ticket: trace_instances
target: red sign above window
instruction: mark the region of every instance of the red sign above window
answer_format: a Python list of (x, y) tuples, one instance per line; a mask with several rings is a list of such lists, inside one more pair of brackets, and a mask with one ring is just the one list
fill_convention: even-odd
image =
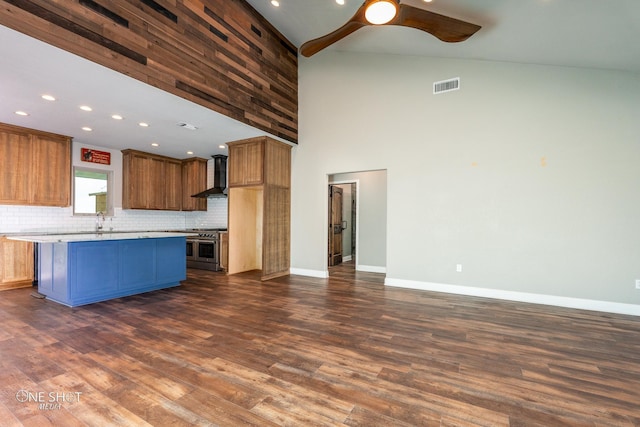
[(110, 165), (111, 154), (108, 152), (85, 148), (81, 148), (81, 160), (85, 162), (97, 163), (99, 164)]

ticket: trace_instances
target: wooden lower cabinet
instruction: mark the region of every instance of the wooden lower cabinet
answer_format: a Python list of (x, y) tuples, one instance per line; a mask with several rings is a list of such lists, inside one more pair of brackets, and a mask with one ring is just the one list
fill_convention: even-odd
[(223, 271), (227, 271), (228, 262), (229, 256), (229, 241), (228, 232), (220, 232), (220, 267)]
[(33, 285), (34, 260), (33, 253), (33, 243), (27, 242), (9, 240), (4, 237), (0, 237), (0, 290), (14, 289), (16, 288), (29, 287)]

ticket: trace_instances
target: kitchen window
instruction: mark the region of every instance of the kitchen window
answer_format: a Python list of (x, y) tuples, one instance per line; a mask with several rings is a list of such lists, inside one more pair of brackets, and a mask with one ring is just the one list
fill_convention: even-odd
[(95, 215), (100, 212), (109, 216), (113, 215), (113, 197), (112, 172), (101, 170), (75, 167), (73, 184), (74, 186), (74, 215)]

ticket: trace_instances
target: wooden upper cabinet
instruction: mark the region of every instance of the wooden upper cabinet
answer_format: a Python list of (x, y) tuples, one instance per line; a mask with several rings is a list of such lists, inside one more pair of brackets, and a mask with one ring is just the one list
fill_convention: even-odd
[(123, 209), (171, 210), (175, 211), (184, 210), (198, 210), (207, 211), (206, 199), (197, 199), (189, 197), (206, 189), (206, 177), (207, 160), (199, 158), (181, 160), (135, 150), (128, 149), (123, 151)]
[(67, 207), (71, 205), (71, 141), (70, 137), (4, 124), (0, 124), (0, 204), (38, 205)]
[(228, 143), (229, 151), (229, 187), (263, 185), (261, 184), (275, 185), (281, 187), (290, 188), (291, 172), (291, 146), (266, 137), (255, 138)]
[(229, 148), (228, 187), (260, 185), (264, 183), (264, 138), (258, 138), (240, 142), (228, 143)]
[(33, 195), (38, 204), (52, 206), (70, 206), (71, 184), (71, 148), (69, 139), (54, 139), (50, 137), (45, 137), (37, 135), (33, 135), (32, 140), (34, 155), (33, 169), (35, 181), (34, 190), (35, 194)]
[(29, 186), (32, 155), (30, 145), (30, 136), (26, 134), (10, 132), (0, 128), (0, 203), (5, 204), (21, 204), (25, 205), (29, 204), (30, 198), (30, 190)]
[(182, 206), (182, 162), (178, 160), (172, 161), (167, 159), (164, 164), (164, 173), (165, 203), (166, 209), (171, 210), (181, 210)]
[(207, 211), (207, 198), (195, 198), (191, 196), (207, 189), (207, 160), (200, 158), (190, 158), (182, 161), (182, 210), (189, 211)]
[(148, 181), (145, 183), (147, 199), (147, 209), (162, 210), (169, 209), (166, 198), (165, 173), (165, 160), (161, 158), (149, 157), (149, 170)]
[(148, 187), (149, 180), (150, 158), (145, 153), (141, 153), (130, 150), (123, 150), (123, 209), (147, 209), (149, 204), (148, 201), (148, 194), (150, 190)]

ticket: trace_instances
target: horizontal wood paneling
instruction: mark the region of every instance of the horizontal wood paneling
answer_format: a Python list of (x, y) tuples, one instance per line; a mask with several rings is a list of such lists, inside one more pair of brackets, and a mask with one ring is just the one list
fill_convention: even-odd
[(0, 24), (19, 31), (203, 106), (297, 144), (298, 134), (297, 96), (297, 49), (244, 0), (0, 0)]

